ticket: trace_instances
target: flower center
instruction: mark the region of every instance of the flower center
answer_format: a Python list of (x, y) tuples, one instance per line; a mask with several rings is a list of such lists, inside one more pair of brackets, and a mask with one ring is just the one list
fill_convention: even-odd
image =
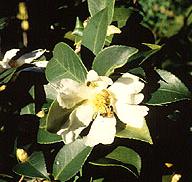
[(93, 100), (93, 104), (95, 108), (96, 112), (97, 112), (103, 116), (104, 117), (112, 117), (113, 115), (113, 109), (111, 103), (111, 94), (105, 89), (103, 89), (98, 95), (97, 93)]

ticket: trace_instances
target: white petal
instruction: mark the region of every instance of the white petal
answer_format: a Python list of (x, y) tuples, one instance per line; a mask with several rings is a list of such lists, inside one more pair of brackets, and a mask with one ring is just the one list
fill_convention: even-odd
[(21, 66), (22, 65), (25, 63), (30, 63), (34, 60), (38, 58), (44, 54), (46, 50), (40, 49), (33, 51), (25, 54), (21, 56), (21, 57), (17, 59), (17, 66)]
[(73, 107), (78, 103), (84, 99), (84, 98), (81, 97), (81, 91), (83, 94), (83, 89), (81, 85), (77, 82), (73, 80), (69, 79), (63, 79), (58, 83), (53, 84), (54, 87), (56, 87), (58, 93), (57, 98), (57, 100), (60, 106), (64, 108), (68, 108), (68, 109)]
[(6, 52), (2, 61), (5, 62), (9, 63), (8, 62), (15, 56), (16, 56), (17, 52), (21, 49), (12, 49)]
[(109, 87), (109, 89), (113, 94), (116, 98), (117, 100), (122, 98), (124, 95), (124, 98), (128, 96), (130, 94), (136, 94), (140, 92), (143, 88), (144, 87), (144, 83), (140, 81), (139, 82), (139, 78), (133, 75), (126, 73), (128, 74), (125, 74), (116, 81)]
[(115, 103), (116, 101), (132, 105), (136, 105), (140, 103), (141, 103), (144, 98), (144, 95), (142, 93), (136, 94), (130, 94), (126, 93), (122, 94), (115, 93), (117, 94), (112, 93), (112, 94), (115, 99), (114, 100)]
[(109, 118), (98, 115), (95, 120), (94, 120), (90, 130), (88, 134), (85, 138), (85, 145), (92, 147), (100, 143), (105, 144), (109, 144), (113, 143), (116, 131), (116, 121), (115, 117)]
[(49, 61), (39, 61), (32, 63), (38, 67), (46, 68), (45, 67), (47, 66), (48, 62)]
[(78, 137), (81, 132), (86, 126), (77, 118), (76, 114), (76, 110), (74, 110), (70, 115), (69, 119), (62, 127), (57, 133), (58, 135), (62, 135), (62, 137), (64, 141), (65, 145), (66, 144), (73, 142), (77, 137), (78, 139)]
[(81, 105), (78, 107), (77, 107), (76, 111), (76, 115), (77, 117), (84, 125), (88, 126), (89, 124), (93, 119), (94, 111), (94, 109), (91, 105), (87, 104), (83, 104)]
[(98, 80), (99, 76), (98, 76), (97, 72), (93, 71), (95, 70), (90, 70), (87, 74), (87, 81), (93, 81)]
[(131, 105), (118, 102), (117, 102), (114, 109), (118, 117), (122, 122), (127, 124), (133, 127), (138, 128), (142, 128), (142, 127), (144, 123), (144, 118), (148, 113), (148, 107), (144, 106), (135, 105)]
[(87, 80), (85, 81), (90, 82), (91, 82), (95, 84), (94, 90), (97, 92), (100, 92), (102, 90), (107, 88), (107, 87), (113, 83), (113, 81), (111, 80), (112, 79), (106, 76), (98, 76), (98, 75), (94, 70), (90, 70), (87, 75)]

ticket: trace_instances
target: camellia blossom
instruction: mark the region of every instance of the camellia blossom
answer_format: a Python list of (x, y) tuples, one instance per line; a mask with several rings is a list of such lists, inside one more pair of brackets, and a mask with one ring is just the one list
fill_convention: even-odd
[(85, 83), (79, 83), (71, 79), (62, 79), (58, 84), (58, 90), (57, 100), (60, 106), (65, 109), (69, 109), (74, 108), (74, 109), (70, 114), (69, 119), (57, 133), (63, 137), (64, 143), (68, 144), (74, 141), (86, 127), (90, 126), (90, 129), (88, 133), (84, 138), (86, 145), (92, 147), (100, 143), (105, 144), (111, 144), (114, 140), (116, 132), (116, 117), (118, 117), (120, 121), (132, 127), (138, 128), (142, 128), (145, 121), (144, 117), (148, 114), (148, 107), (139, 105), (137, 105), (143, 101), (144, 95), (140, 91), (144, 88), (144, 83), (140, 81), (138, 77), (128, 73), (123, 74), (122, 76), (113, 83), (112, 79), (106, 76), (99, 76), (94, 70), (88, 71), (87, 78)]
[(12, 49), (8, 51), (7, 51), (4, 56), (2, 61), (0, 61), (0, 71), (2, 71), (6, 69), (8, 69), (12, 67), (17, 67), (21, 66), (26, 63), (31, 63), (37, 66), (38, 67), (46, 67), (48, 61), (42, 61), (32, 62), (36, 59), (43, 55), (46, 51), (45, 49), (41, 49), (35, 50), (31, 52), (27, 53), (23, 55), (17, 59), (13, 61), (12, 58), (16, 56), (16, 54), (21, 50), (19, 49)]

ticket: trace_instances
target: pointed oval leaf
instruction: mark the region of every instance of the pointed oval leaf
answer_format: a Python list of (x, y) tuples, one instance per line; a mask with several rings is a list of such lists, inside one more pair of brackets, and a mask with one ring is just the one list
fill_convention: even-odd
[(103, 9), (107, 7), (108, 9), (108, 24), (111, 24), (113, 16), (114, 10), (114, 8), (115, 0), (88, 0), (88, 5), (89, 11), (91, 15), (92, 16), (93, 16), (97, 13)]
[(85, 161), (89, 155), (92, 149), (93, 148), (84, 145), (84, 141), (81, 139), (80, 139), (70, 144), (65, 145), (58, 153), (55, 159), (53, 167), (53, 175), (55, 178), (55, 180), (65, 181), (69, 179), (75, 175), (81, 168)]
[(96, 55), (102, 49), (104, 45), (107, 31), (108, 23), (108, 21), (107, 8), (104, 9), (100, 11), (92, 17), (91, 18), (88, 23), (83, 33), (82, 44), (89, 49)]
[(138, 51), (136, 48), (125, 46), (111, 46), (102, 50), (95, 58), (93, 64), (93, 69), (99, 74), (108, 76), (115, 71), (113, 70), (122, 66), (128, 62), (130, 57)]
[(167, 71), (163, 70), (157, 70), (157, 73), (162, 77), (160, 78), (164, 79), (159, 81), (160, 86), (152, 95), (149, 101), (147, 101), (147, 104), (152, 105), (162, 105), (183, 100), (187, 100), (191, 99), (191, 94), (186, 86), (181, 81), (181, 80), (171, 73)]
[(49, 110), (46, 120), (46, 129), (51, 132), (56, 133), (67, 120), (70, 113), (71, 113), (72, 109), (64, 109), (60, 106), (59, 105), (59, 104), (56, 99), (51, 105), (49, 109)]
[(146, 121), (144, 121), (144, 124), (142, 128), (136, 128), (126, 125), (119, 123), (118, 123), (117, 127), (117, 131), (116, 136), (120, 138), (125, 138), (134, 139), (146, 142), (152, 144), (153, 144), (148, 127), (146, 123)]
[(66, 78), (72, 79), (78, 82), (84, 82), (84, 81), (86, 78), (87, 71), (80, 58), (79, 57), (67, 44), (63, 43), (58, 43), (55, 47), (53, 51), (53, 55), (52, 59), (49, 62), (46, 68), (46, 76), (49, 82), (52, 82)]
[(138, 173), (140, 173), (141, 167), (141, 159), (139, 155), (133, 150), (129, 148), (121, 146), (118, 147), (105, 157), (108, 158), (113, 159), (121, 162), (126, 164), (133, 165), (135, 167), (136, 167)]
[[(96, 161), (92, 162), (90, 162), (91, 164), (101, 166), (112, 166), (110, 167), (117, 166), (122, 167), (129, 171), (137, 177), (138, 177), (138, 174), (140, 174), (141, 168), (141, 159), (139, 155), (133, 150), (129, 148), (121, 146), (119, 146), (104, 158), (102, 158)], [(127, 165), (131, 165), (135, 167), (137, 171), (135, 171)]]
[(14, 172), (16, 172), (18, 174), (23, 175), (29, 177), (41, 178), (45, 179), (49, 179), (48, 172), (47, 174), (46, 166), (43, 154), (42, 152), (34, 152), (26, 162), (22, 163), (21, 163), (17, 165), (13, 168)]

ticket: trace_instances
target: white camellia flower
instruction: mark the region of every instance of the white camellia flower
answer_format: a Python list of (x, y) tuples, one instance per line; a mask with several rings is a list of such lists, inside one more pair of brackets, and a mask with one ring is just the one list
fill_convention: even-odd
[(13, 67), (17, 67), (21, 66), (26, 63), (31, 63), (37, 66), (38, 67), (46, 67), (48, 61), (42, 61), (32, 62), (36, 59), (43, 55), (46, 51), (45, 49), (41, 49), (35, 50), (31, 52), (27, 53), (23, 55), (17, 59), (13, 61), (12, 58), (21, 50), (19, 49), (12, 49), (8, 51), (7, 51), (4, 56), (2, 61), (0, 61), (0, 71), (2, 71), (9, 68)]
[(71, 113), (68, 121), (64, 125), (56, 134), (63, 135), (64, 143), (68, 144), (74, 141), (86, 127), (91, 126), (87, 136), (84, 137), (85, 143), (88, 146), (94, 146), (100, 143), (105, 144), (111, 144), (114, 140), (116, 132), (116, 115), (119, 119), (119, 120), (127, 125), (137, 128), (141, 128), (143, 125), (145, 120), (144, 118), (148, 113), (149, 107), (137, 105), (143, 101), (144, 95), (140, 91), (144, 88), (144, 83), (140, 81), (138, 77), (128, 73), (123, 74), (117, 81), (113, 82), (109, 77), (105, 76), (100, 76), (93, 70), (88, 72), (86, 81), (82, 84), (70, 79), (63, 79), (59, 82), (58, 86), (58, 90), (57, 100), (60, 106), (66, 109), (75, 108)]

